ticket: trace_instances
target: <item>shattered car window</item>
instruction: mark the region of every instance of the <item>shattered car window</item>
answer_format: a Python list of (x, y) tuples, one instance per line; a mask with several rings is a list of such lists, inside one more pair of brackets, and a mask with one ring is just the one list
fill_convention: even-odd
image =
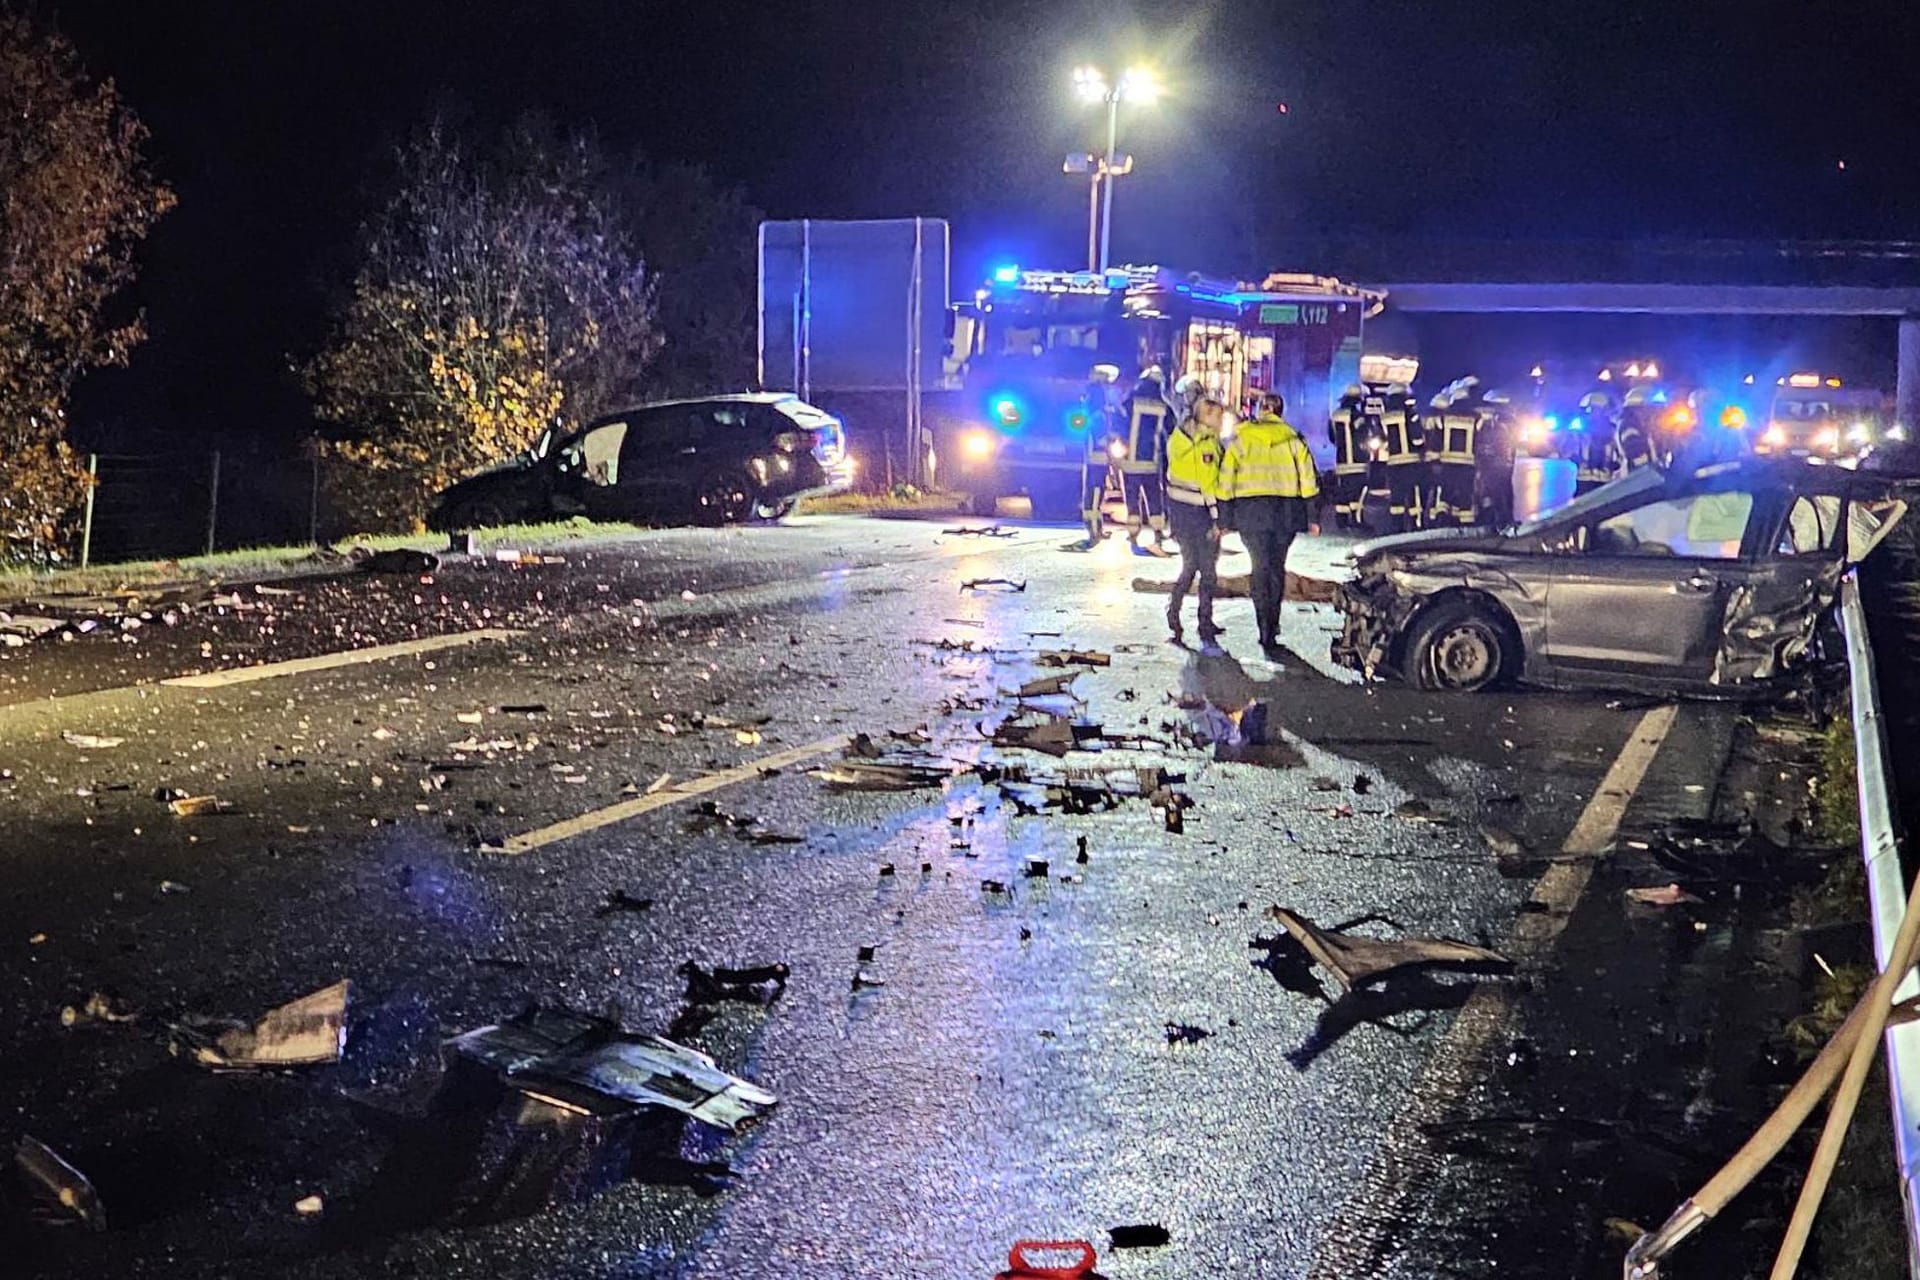
[(606, 425), (593, 430), (583, 437), (580, 446), (583, 462), (583, 475), (590, 483), (608, 487), (618, 483), (619, 458), (622, 444), (627, 433), (627, 423), (621, 422)]
[(1540, 533), (1549, 527), (1564, 528), (1578, 524), (1583, 518), (1626, 497), (1659, 490), (1665, 484), (1661, 474), (1653, 468), (1644, 468), (1620, 479), (1604, 484), (1540, 519), (1520, 524), (1514, 532), (1523, 537)]
[(1599, 555), (1660, 556), (1725, 560), (1738, 559), (1753, 506), (1753, 494), (1743, 492), (1706, 493), (1651, 503), (1609, 518), (1596, 526), (1593, 548)]
[(1803, 495), (1795, 499), (1777, 550), (1782, 555), (1817, 554), (1832, 549), (1842, 514), (1843, 501), (1838, 495)]

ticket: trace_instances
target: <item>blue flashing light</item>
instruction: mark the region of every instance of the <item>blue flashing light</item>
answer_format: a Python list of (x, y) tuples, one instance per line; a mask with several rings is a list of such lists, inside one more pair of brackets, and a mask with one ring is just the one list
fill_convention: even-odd
[(1581, 431), (1585, 429), (1586, 425), (1584, 418), (1576, 416), (1570, 420), (1568, 425), (1570, 430), (1575, 431)]
[(993, 424), (1004, 429), (1018, 428), (1024, 420), (1026, 415), (1024, 406), (1018, 397), (1010, 393), (1000, 393), (989, 398), (988, 405), (989, 416)]
[(1013, 284), (1018, 283), (1020, 276), (1020, 267), (1016, 264), (1004, 264), (994, 268), (992, 274), (993, 281), (1000, 284)]
[(1070, 407), (1065, 413), (1065, 425), (1068, 430), (1077, 432), (1087, 430), (1091, 422), (1091, 417), (1086, 406), (1077, 404)]
[(1651, 398), (1652, 402), (1658, 404), (1666, 404), (1668, 401), (1668, 393), (1663, 389), (1655, 391)]
[(1544, 427), (1550, 432), (1558, 430), (1560, 425), (1559, 418), (1555, 415), (1546, 415), (1542, 420)]

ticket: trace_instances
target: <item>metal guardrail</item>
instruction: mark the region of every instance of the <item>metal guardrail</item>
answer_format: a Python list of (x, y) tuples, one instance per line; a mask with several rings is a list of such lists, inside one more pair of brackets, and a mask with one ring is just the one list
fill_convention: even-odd
[[(1908, 892), (1899, 854), (1899, 840), (1886, 756), (1885, 728), (1866, 617), (1854, 571), (1842, 583), (1838, 613), (1846, 641), (1856, 759), (1862, 848), (1877, 963), (1883, 968), (1903, 919)], [(1885, 1040), (1897, 1161), (1905, 1205), (1910, 1276), (1920, 1280), (1920, 1138), (1920, 1022), (1889, 1028)], [(1897, 1002), (1920, 994), (1920, 974), (1909, 973), (1893, 995)]]

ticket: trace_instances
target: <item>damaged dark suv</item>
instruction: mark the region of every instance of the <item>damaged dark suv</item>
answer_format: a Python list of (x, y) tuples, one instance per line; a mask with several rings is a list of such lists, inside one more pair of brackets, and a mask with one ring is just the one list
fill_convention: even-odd
[(547, 438), (513, 462), (462, 480), (441, 493), (427, 522), (430, 529), (452, 531), (583, 515), (595, 520), (720, 524), (783, 517), (801, 498), (848, 488), (853, 475), (840, 420), (788, 393), (751, 393), (651, 404), (602, 417), (568, 436)]
[(1355, 552), (1357, 576), (1337, 593), (1345, 625), (1333, 648), (1334, 661), (1369, 675), (1392, 673), (1425, 690), (1474, 691), (1510, 678), (1550, 686), (1592, 686), (1737, 697), (1793, 671), (1813, 645), (1817, 626), (1833, 603), (1845, 568), (1863, 558), (1904, 514), (1914, 485), (1837, 466), (1750, 458), (1683, 471), (1642, 470), (1596, 489), (1556, 513), (1502, 530), (1439, 530), (1384, 538), (1364, 544)]

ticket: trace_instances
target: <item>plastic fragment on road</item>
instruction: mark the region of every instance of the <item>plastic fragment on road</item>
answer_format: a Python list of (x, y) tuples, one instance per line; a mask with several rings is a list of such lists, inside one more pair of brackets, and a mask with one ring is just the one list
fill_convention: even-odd
[(211, 815), (230, 811), (233, 805), (213, 795), (199, 795), (178, 797), (168, 801), (169, 809), (177, 816), (187, 817)]
[(977, 536), (997, 538), (1010, 538), (1016, 536), (1016, 531), (996, 524), (984, 526), (966, 526), (946, 528), (942, 530), (942, 536)]
[(1169, 1021), (1165, 1023), (1164, 1034), (1168, 1046), (1187, 1045), (1195, 1045), (1214, 1034), (1209, 1030), (1196, 1025)]
[(16, 1143), (13, 1164), (14, 1176), (24, 1190), (28, 1216), (38, 1222), (53, 1226), (80, 1224), (96, 1232), (106, 1228), (104, 1207), (96, 1190), (84, 1175), (49, 1146), (30, 1135), (23, 1134)]
[(1277, 904), (1267, 911), (1306, 951), (1315, 962), (1330, 973), (1349, 991), (1400, 970), (1430, 967), (1443, 967), (1482, 972), (1511, 970), (1511, 961), (1490, 949), (1448, 938), (1408, 937), (1385, 939), (1317, 927), (1311, 920)]
[(450, 1064), (456, 1060), (491, 1070), (509, 1089), (570, 1114), (603, 1117), (620, 1115), (644, 1108), (664, 1108), (724, 1130), (736, 1130), (778, 1103), (775, 1095), (744, 1079), (720, 1070), (709, 1056), (660, 1037), (630, 1034), (613, 1021), (556, 1008), (534, 1008), (507, 1022), (470, 1031), (446, 1041), (442, 1049)]
[(274, 1009), (251, 1026), (228, 1020), (194, 1018), (170, 1027), (170, 1048), (177, 1056), (190, 1056), (196, 1064), (218, 1071), (275, 1069), (337, 1062), (347, 1039), (346, 1013), (350, 995), (350, 981), (343, 980)]
[(620, 888), (608, 892), (605, 900), (594, 912), (595, 918), (603, 918), (620, 912), (643, 913), (654, 907), (654, 899), (637, 897)]
[(1130, 1224), (1109, 1228), (1109, 1247), (1113, 1250), (1162, 1247), (1170, 1243), (1171, 1237), (1169, 1230), (1164, 1225), (1154, 1224)]
[(960, 585), (960, 591), (964, 593), (995, 589), (1016, 593), (1025, 593), (1028, 583), (1024, 580), (1014, 580), (1002, 577), (986, 577), (966, 580)]
[(135, 1020), (137, 1014), (125, 999), (110, 989), (95, 990), (79, 1006), (69, 1005), (62, 1008), (60, 1018), (62, 1025), (69, 1028), (86, 1023), (127, 1023)]
[(1022, 699), (1052, 696), (1072, 693), (1072, 684), (1082, 672), (1072, 671), (1066, 673), (1037, 678), (1023, 683), (1014, 693), (1014, 697)]
[(1064, 667), (1074, 665), (1103, 668), (1111, 666), (1111, 655), (1104, 652), (1066, 649), (1062, 650), (1044, 650), (1037, 655), (1036, 662), (1043, 667)]
[(1095, 1270), (1097, 1256), (1091, 1244), (1083, 1240), (1061, 1241), (1035, 1240), (1020, 1240), (1013, 1245), (1008, 1256), (1008, 1269), (996, 1275), (995, 1280), (1101, 1280)]
[(1702, 899), (1674, 882), (1663, 886), (1628, 888), (1625, 893), (1628, 900), (1642, 905), (1665, 907), (1701, 903)]
[(94, 750), (111, 749), (123, 745), (125, 741), (123, 737), (99, 735), (68, 730), (62, 732), (62, 739), (74, 747), (85, 750)]
[(322, 1213), (324, 1209), (324, 1202), (322, 1197), (318, 1195), (308, 1195), (295, 1201), (293, 1207), (294, 1212), (302, 1216), (313, 1216)]

